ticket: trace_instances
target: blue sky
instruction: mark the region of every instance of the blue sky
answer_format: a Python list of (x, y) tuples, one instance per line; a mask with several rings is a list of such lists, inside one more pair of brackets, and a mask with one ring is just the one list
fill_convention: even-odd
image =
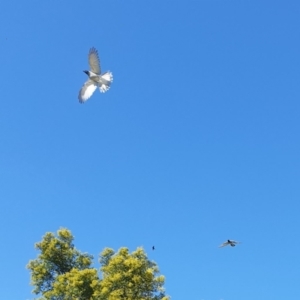
[[(0, 117), (0, 213), (2, 266), (0, 272), (2, 299), (32, 299), (29, 272), (24, 268), (28, 261), (38, 255), (33, 246), (46, 232), (68, 227), (74, 235), (76, 247), (97, 257), (104, 247), (118, 248), (126, 245), (131, 251), (142, 245), (151, 260), (155, 260), (166, 277), (166, 292), (174, 299), (222, 300), (283, 299), (299, 299), (300, 258), (299, 219), (300, 179), (299, 141), (300, 119), (300, 54), (300, 1), (87, 1), (10, 1), (2, 2), (0, 13), (0, 77), (2, 85)], [(113, 87), (105, 94), (96, 93), (83, 105), (78, 103), (77, 94), (87, 77), (82, 71), (88, 69), (87, 54), (92, 46), (98, 49), (103, 71), (110, 70), (114, 75)], [(228, 238), (242, 241), (238, 247), (218, 249), (218, 245)]]

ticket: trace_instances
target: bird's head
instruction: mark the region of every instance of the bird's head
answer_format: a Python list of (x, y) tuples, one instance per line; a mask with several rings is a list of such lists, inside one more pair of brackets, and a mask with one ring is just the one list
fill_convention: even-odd
[(85, 70), (83, 72), (87, 74), (89, 77), (89, 71)]

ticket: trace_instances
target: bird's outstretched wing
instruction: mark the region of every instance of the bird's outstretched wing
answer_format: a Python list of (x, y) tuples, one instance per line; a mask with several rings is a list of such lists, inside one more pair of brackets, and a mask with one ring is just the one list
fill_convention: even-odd
[(87, 80), (81, 89), (79, 93), (79, 94), (78, 98), (80, 103), (84, 103), (86, 101), (91, 97), (95, 90), (96, 90), (97, 86), (92, 80)]
[(240, 244), (240, 242), (232, 240), (230, 240), (231, 243), (236, 244)]
[(227, 242), (222, 243), (219, 247), (220, 249), (220, 247), (224, 247), (230, 244)]
[(100, 75), (101, 73), (100, 62), (97, 50), (94, 47), (90, 49), (88, 57), (90, 67), (92, 72), (97, 74)]

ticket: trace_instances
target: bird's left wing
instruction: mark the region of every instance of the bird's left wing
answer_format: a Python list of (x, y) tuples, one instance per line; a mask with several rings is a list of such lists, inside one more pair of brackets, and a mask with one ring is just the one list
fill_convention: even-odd
[(92, 72), (97, 74), (100, 75), (101, 73), (100, 62), (97, 50), (94, 47), (90, 49), (88, 58), (89, 60), (89, 64)]
[(218, 247), (224, 247), (228, 245), (230, 243), (227, 242), (225, 242)]
[(79, 94), (78, 98), (80, 103), (84, 103), (86, 101), (91, 97), (95, 90), (96, 90), (97, 86), (92, 80), (87, 80), (81, 89), (79, 93)]

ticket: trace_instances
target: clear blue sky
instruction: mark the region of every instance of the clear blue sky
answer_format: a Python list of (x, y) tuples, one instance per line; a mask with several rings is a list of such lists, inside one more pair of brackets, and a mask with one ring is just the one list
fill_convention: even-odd
[[(29, 273), (24, 266), (37, 255), (34, 246), (46, 232), (68, 227), (75, 236), (75, 245), (81, 250), (93, 254), (96, 260), (103, 248), (127, 246), (131, 251), (142, 245), (151, 259), (156, 261), (166, 278), (166, 290), (173, 300), (191, 299), (206, 300), (300, 299), (300, 241), (299, 237), (300, 219), (300, 139), (300, 1), (217, 0), (199, 1), (11, 1), (2, 2), (0, 13), (0, 63), (1, 67), (0, 152), (1, 299), (32, 299)], [(114, 75), (113, 87), (105, 94), (96, 93), (83, 106), (77, 101), (78, 92), (87, 77), (82, 71), (88, 68), (87, 56), (89, 47), (98, 48), (103, 71), (110, 70)], [(218, 245), (227, 239), (235, 239), (243, 242), (238, 247), (218, 249)]]

